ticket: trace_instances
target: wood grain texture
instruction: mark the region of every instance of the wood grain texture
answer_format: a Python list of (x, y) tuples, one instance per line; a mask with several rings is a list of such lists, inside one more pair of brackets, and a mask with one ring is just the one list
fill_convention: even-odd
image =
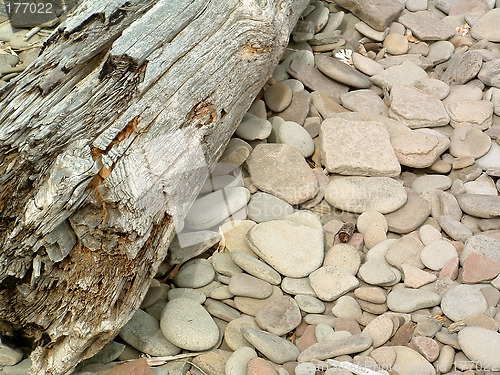
[(0, 316), (3, 321), (0, 327), (3, 335), (22, 335), (34, 338), (36, 347), (32, 355), (32, 374), (63, 374), (71, 372), (79, 361), (91, 356), (116, 335), (140, 304), (174, 234), (175, 223), (181, 220), (250, 104), (277, 64), (291, 31), (309, 0), (98, 0), (85, 0), (71, 17), (56, 30), (45, 44), (40, 57), (13, 82), (0, 90)]

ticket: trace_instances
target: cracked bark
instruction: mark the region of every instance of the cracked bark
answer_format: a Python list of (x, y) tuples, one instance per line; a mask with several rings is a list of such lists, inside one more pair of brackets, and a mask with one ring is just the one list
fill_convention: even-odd
[(286, 44), (291, 30), (309, 0), (98, 0), (85, 0), (71, 17), (56, 30), (45, 44), (40, 57), (13, 82), (0, 91), (0, 334), (32, 338), (34, 344), (31, 374), (69, 374), (78, 362), (93, 355), (117, 334), (140, 304), (174, 234), (175, 221), (182, 219), (201, 186), (254, 97), (271, 74)]

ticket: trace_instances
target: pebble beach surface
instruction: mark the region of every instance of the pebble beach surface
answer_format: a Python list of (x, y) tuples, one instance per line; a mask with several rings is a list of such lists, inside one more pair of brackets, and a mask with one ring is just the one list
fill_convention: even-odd
[[(224, 174), (213, 172), (186, 218), (184, 231), (176, 237), (140, 308), (114, 341), (77, 368), (77, 374), (130, 374), (120, 361), (146, 356), (163, 357), (195, 352), (192, 356), (149, 368), (143, 360), (138, 363), (148, 375), (208, 375), (425, 374), (500, 374), (500, 1), (489, 0), (338, 0), (311, 2), (295, 28), (279, 65), (240, 123), (219, 162), (226, 164)], [(0, 374), (27, 374), (29, 359), (21, 350), (0, 344)], [(33, 57), (29, 52), (20, 54), (0, 54), (0, 86)], [(22, 30), (11, 35), (0, 24), (0, 39), (15, 50)]]

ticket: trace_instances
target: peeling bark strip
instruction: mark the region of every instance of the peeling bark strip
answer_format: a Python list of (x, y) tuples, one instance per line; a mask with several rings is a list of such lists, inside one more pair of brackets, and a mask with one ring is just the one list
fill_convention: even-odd
[(32, 374), (63, 374), (71, 372), (79, 361), (94, 354), (118, 333), (140, 304), (174, 234), (174, 221), (181, 221), (198, 191), (254, 97), (271, 74), (286, 44), (291, 31), (309, 0), (85, 0), (76, 13), (57, 29), (45, 44), (42, 55), (12, 83), (0, 90), (0, 319), (1, 335), (27, 335), (35, 340)]

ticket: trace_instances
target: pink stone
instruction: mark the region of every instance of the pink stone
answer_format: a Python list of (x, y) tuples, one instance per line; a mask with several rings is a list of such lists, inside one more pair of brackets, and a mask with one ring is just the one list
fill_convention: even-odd
[(438, 343), (436, 341), (429, 337), (422, 336), (418, 336), (413, 338), (412, 342), (417, 350), (421, 354), (431, 363), (435, 361), (438, 358), (440, 350)]
[(364, 238), (363, 234), (355, 232), (352, 236), (348, 244), (354, 247), (357, 251), (361, 251), (363, 250), (364, 242)]
[(353, 318), (337, 318), (334, 323), (334, 330), (337, 331), (347, 331), (354, 335), (362, 332), (359, 325), (357, 321)]
[(455, 280), (458, 276), (459, 257), (455, 257), (446, 263), (444, 267), (441, 270), (439, 274), (439, 279), (442, 279), (448, 276), (451, 280)]
[(247, 375), (278, 375), (278, 373), (271, 364), (270, 362), (262, 358), (256, 357), (257, 358), (253, 358), (248, 362), (247, 369)]
[(296, 340), (296, 344), (298, 348), (302, 351), (306, 349), (308, 347), (316, 343), (317, 343), (316, 335), (315, 334), (315, 330), (316, 326), (314, 325), (308, 325), (304, 332), (300, 338)]
[(147, 363), (146, 359), (142, 358), (121, 365), (114, 368), (107, 375), (155, 375), (151, 369)]
[(471, 253), (466, 259), (463, 265), (463, 275), (462, 275), (464, 283), (477, 283), (495, 278), (496, 276), (500, 274), (500, 263), (484, 255), (475, 253)]

